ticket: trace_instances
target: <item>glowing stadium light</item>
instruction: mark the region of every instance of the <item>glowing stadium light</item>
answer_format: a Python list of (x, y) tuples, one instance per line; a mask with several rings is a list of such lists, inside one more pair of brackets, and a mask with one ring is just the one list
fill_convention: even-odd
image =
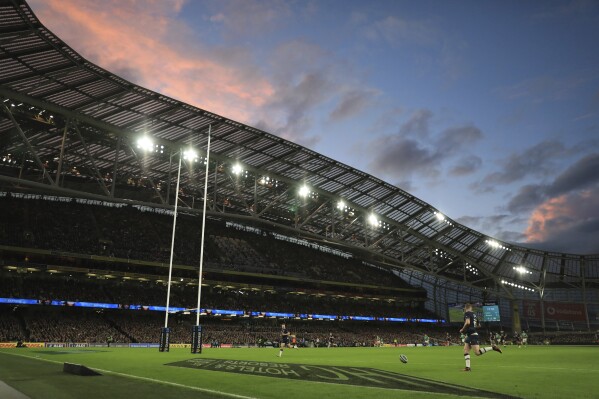
[(512, 286), (510, 287), (521, 289), (527, 291), (532, 292), (536, 291), (532, 288), (528, 287), (521, 284), (517, 284), (506, 280), (501, 280), (501, 283), (505, 285)]
[(498, 248), (500, 245), (496, 241), (492, 240), (486, 240), (486, 243), (490, 246), (494, 248)]
[(501, 249), (509, 251), (511, 251), (512, 250), (505, 246), (494, 240), (486, 240), (485, 242), (490, 246), (495, 249)]
[(514, 266), (513, 269), (519, 273), (522, 274), (533, 274), (532, 271), (530, 271), (524, 267), (522, 266)]
[(265, 186), (269, 188), (274, 188), (278, 187), (279, 183), (277, 180), (268, 176), (263, 176), (258, 180), (258, 184)]
[(197, 162), (198, 160), (198, 156), (197, 152), (193, 149), (192, 150), (191, 148), (184, 151), (183, 152), (183, 158), (188, 161), (191, 162)]
[(374, 214), (370, 214), (368, 217), (368, 222), (373, 226), (377, 226), (379, 223), (379, 221), (376, 215)]
[(337, 204), (337, 209), (340, 210), (344, 210), (346, 206), (346, 205), (343, 200), (339, 200)]
[(465, 264), (467, 271), (468, 271), (473, 274), (476, 275), (480, 274), (479, 273), (479, 271), (468, 263)]
[(144, 137), (139, 138), (137, 142), (137, 148), (138, 148), (145, 152), (150, 152), (154, 150), (154, 144), (152, 140), (148, 137), (146, 136), (142, 136)]
[(448, 253), (445, 252), (437, 248), (435, 248), (434, 253), (436, 257), (447, 259), (451, 259), (451, 258)]
[(241, 175), (239, 174), (243, 173), (243, 169), (241, 165), (238, 163), (232, 166), (231, 172), (236, 175)]
[(434, 213), (436, 218), (437, 218), (437, 220), (441, 221), (445, 221), (446, 219), (444, 215), (443, 214), (439, 212), (436, 212)]
[(305, 197), (309, 195), (310, 193), (310, 189), (305, 185), (304, 185), (300, 187), (299, 192), (298, 192), (301, 197)]

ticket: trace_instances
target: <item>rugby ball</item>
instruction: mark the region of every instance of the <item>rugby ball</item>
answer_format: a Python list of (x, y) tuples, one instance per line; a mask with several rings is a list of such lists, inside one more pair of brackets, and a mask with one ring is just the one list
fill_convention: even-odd
[(402, 354), (399, 357), (400, 361), (405, 364), (406, 363), (408, 362), (408, 359), (406, 355)]

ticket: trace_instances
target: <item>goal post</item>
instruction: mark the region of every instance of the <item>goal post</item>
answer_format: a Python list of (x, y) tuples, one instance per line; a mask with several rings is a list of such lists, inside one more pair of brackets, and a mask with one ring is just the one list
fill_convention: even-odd
[(159, 345), (159, 351), (162, 352), (169, 352), (170, 348), (170, 328), (166, 327), (165, 327), (161, 329), (161, 331)]
[(192, 334), (191, 353), (194, 354), (201, 354), (202, 352), (202, 326), (200, 325), (195, 325), (193, 326), (192, 327)]

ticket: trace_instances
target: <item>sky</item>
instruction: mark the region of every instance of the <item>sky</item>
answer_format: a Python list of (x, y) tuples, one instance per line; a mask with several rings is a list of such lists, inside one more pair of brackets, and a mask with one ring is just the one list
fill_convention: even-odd
[(391, 183), (434, 206), (451, 219), (503, 241), (540, 249), (579, 254), (599, 254), (599, 2), (594, 0), (556, 1), (402, 0), (378, 1), (326, 0), (320, 1), (238, 0), (28, 0), (41, 22), (86, 59), (138, 85), (280, 136)]

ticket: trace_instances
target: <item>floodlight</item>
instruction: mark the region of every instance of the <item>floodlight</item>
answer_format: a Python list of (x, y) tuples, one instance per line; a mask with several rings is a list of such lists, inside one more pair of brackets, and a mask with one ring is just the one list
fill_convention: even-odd
[(192, 150), (191, 148), (184, 151), (183, 152), (183, 158), (188, 161), (193, 162), (197, 162), (198, 158), (197, 152), (193, 149)]
[(242, 173), (243, 171), (243, 169), (241, 165), (237, 163), (238, 164), (233, 165), (231, 170), (233, 174), (238, 175)]
[(154, 146), (153, 142), (149, 137), (146, 136), (140, 137), (137, 142), (137, 148), (141, 149), (142, 151), (149, 152), (154, 150)]
[(301, 197), (305, 197), (309, 195), (310, 191), (310, 189), (305, 185), (299, 188), (299, 194)]
[(339, 200), (337, 204), (337, 209), (342, 210), (344, 209), (346, 205), (345, 204), (343, 200)]
[(514, 266), (513, 269), (519, 273), (522, 274), (531, 274), (533, 273), (526, 268), (522, 266)]
[(444, 221), (445, 220), (445, 216), (441, 213), (439, 212), (435, 212), (435, 214), (436, 218), (440, 221)]
[(375, 214), (371, 214), (368, 216), (368, 220), (370, 224), (374, 226), (378, 225), (378, 219)]

